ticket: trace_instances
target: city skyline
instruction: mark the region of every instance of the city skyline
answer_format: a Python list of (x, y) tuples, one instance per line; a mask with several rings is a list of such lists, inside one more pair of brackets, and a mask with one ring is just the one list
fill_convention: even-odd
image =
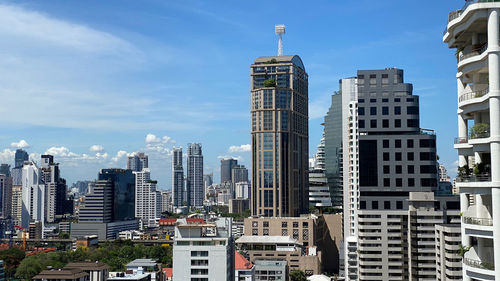
[[(182, 4), (149, 1), (139, 4), (128, 2), (119, 6), (111, 4), (68, 4), (58, 1), (47, 1), (43, 3), (0, 1), (0, 24), (13, 27), (0, 29), (2, 48), (10, 73), (2, 73), (2, 90), (6, 98), (1, 108), (6, 116), (4, 126), (8, 132), (0, 140), (0, 162), (13, 165), (13, 154), (16, 148), (26, 148), (35, 160), (41, 154), (52, 154), (61, 165), (61, 173), (70, 186), (74, 181), (95, 179), (100, 168), (125, 168), (127, 154), (142, 151), (149, 155), (152, 176), (159, 181), (158, 188), (171, 188), (171, 149), (174, 144), (186, 147), (187, 143), (200, 142), (204, 147), (205, 171), (219, 178), (220, 157), (232, 156), (250, 168), (250, 144), (248, 66), (256, 56), (277, 54), (277, 38), (272, 27), (279, 23), (287, 24), (287, 34), (283, 35), (284, 54), (299, 54), (307, 66), (310, 79), (309, 156), (314, 154), (322, 133), (321, 123), (340, 78), (346, 77), (358, 69), (371, 69), (395, 66), (405, 70), (407, 78), (415, 84), (415, 93), (421, 95), (422, 111), (421, 127), (437, 129), (439, 157), (452, 176), (456, 170), (456, 152), (452, 147), (456, 124), (450, 107), (442, 108), (441, 103), (456, 103), (455, 95), (456, 85), (448, 78), (455, 73), (452, 52), (440, 43), (445, 16), (451, 7), (461, 7), (462, 0), (449, 3), (436, 3), (431, 11), (411, 3), (362, 1), (355, 8), (347, 3), (324, 3), (321, 11), (293, 1), (283, 7), (278, 3), (268, 4), (268, 11), (262, 11), (257, 4), (226, 5), (222, 2), (210, 4), (194, 1)], [(282, 14), (256, 23), (250, 15), (258, 12), (264, 16), (277, 8), (287, 10)], [(285, 16), (300, 7), (309, 21), (298, 21)], [(216, 68), (225, 79), (215, 79), (212, 68)], [(394, 21), (385, 22), (375, 19), (381, 16), (392, 17)], [(23, 64), (26, 59), (35, 62), (28, 70)], [(13, 114), (12, 108), (23, 108), (24, 114)], [(31, 78), (29, 88), (21, 77)], [(363, 18), (361, 22), (354, 22), (354, 14)], [(406, 24), (394, 26), (396, 20)], [(365, 35), (354, 39), (356, 33)], [(16, 23), (13, 18), (24, 19)], [(435, 112), (443, 113), (437, 118)]]

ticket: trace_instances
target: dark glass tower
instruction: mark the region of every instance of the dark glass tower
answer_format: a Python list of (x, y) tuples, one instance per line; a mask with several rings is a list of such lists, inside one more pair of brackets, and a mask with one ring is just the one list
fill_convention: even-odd
[(204, 198), (203, 173), (203, 160), (202, 149), (201, 144), (197, 143), (188, 144), (187, 157), (187, 180), (186, 184), (187, 188), (187, 201), (191, 207), (202, 207)]
[(220, 182), (221, 184), (225, 182), (231, 182), (232, 180), (232, 170), (238, 163), (236, 159), (228, 158), (226, 159), (222, 159), (221, 162), (221, 180)]
[(269, 217), (278, 216), (297, 216), (308, 211), (308, 76), (302, 61), (298, 55), (288, 56), (262, 57), (257, 58), (251, 68), (251, 118), (252, 174), (251, 205), (252, 215)]
[(17, 149), (15, 153), (15, 167), (22, 167), (24, 162), (24, 161), (28, 161), (29, 157), (28, 153), (25, 151), (21, 149)]
[(112, 217), (112, 221), (118, 221), (134, 219), (135, 215), (135, 176), (132, 172), (132, 170), (114, 168), (112, 169), (101, 169), (101, 170), (98, 176), (98, 180), (110, 180), (113, 184), (113, 192)]
[(172, 170), (172, 201), (174, 207), (177, 207), (187, 205), (188, 203), (184, 197), (184, 172), (183, 167), (182, 148), (178, 148), (174, 147), (173, 149)]

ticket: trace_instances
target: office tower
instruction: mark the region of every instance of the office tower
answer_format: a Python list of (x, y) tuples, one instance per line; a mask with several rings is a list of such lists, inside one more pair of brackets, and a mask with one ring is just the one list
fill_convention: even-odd
[(232, 237), (232, 218), (218, 218), (215, 222), (211, 223), (197, 224), (186, 223), (186, 219), (179, 219), (175, 228), (175, 242), (173, 246), (173, 276), (175, 276), (175, 280), (208, 280), (233, 281), (235, 272), (234, 265), (234, 241)]
[(12, 178), (9, 176), (4, 175), (6, 174), (0, 174), (0, 218), (7, 218), (11, 216), (12, 210)]
[(27, 152), (21, 149), (17, 149), (15, 153), (15, 168), (19, 167), (23, 167), (24, 162), (29, 160), (29, 156)]
[(161, 194), (157, 191), (156, 187), (157, 181), (151, 180), (150, 177), (150, 172), (149, 168), (145, 168), (140, 171), (134, 171), (135, 179), (135, 217), (140, 219), (141, 228), (152, 227), (157, 226), (157, 222), (161, 216)]
[(140, 152), (138, 152), (132, 156), (128, 156), (127, 163), (127, 169), (134, 171), (142, 171), (142, 169), (147, 168), (148, 168), (148, 156), (144, 154), (146, 153)]
[(10, 165), (6, 164), (1, 164), (0, 167), (0, 174), (3, 174), (9, 177), (11, 176), (10, 169)]
[(66, 199), (67, 188), (65, 179), (61, 178), (60, 175), (59, 164), (54, 162), (54, 157), (51, 155), (41, 155), (41, 177), (46, 186), (45, 196), (46, 196), (45, 208), (46, 214), (46, 222), (54, 222), (56, 215), (64, 215), (68, 209), (65, 205), (71, 203)]
[(203, 160), (202, 149), (201, 144), (197, 143), (188, 144), (187, 159), (187, 178), (186, 185), (187, 201), (189, 202), (189, 206), (197, 208), (203, 206), (204, 195), (203, 184)]
[(220, 161), (221, 163), (221, 175), (220, 173), (221, 179), (220, 183), (228, 182), (232, 182), (232, 170), (237, 164), (238, 163), (236, 159), (229, 158), (225, 158)]
[(235, 165), (232, 169), (231, 174), (232, 174), (231, 178), (233, 183), (235, 184), (239, 182), (248, 182), (248, 169), (243, 165)]
[(120, 169), (116, 168), (112, 168), (110, 169), (101, 169), (98, 176), (98, 180), (111, 180), (113, 183), (113, 204), (112, 221), (116, 221), (131, 220), (135, 218), (135, 176), (131, 170)]
[(459, 157), (459, 167), (456, 185), (460, 193), (462, 217), (462, 245), (469, 250), (465, 253), (463, 261), (463, 277), (465, 281), (476, 280), (500, 280), (500, 141), (500, 102), (498, 98), (500, 94), (499, 22), (500, 4), (496, 1), (475, 1), (468, 1), (461, 10), (454, 11), (449, 14), (447, 27), (443, 35), (443, 41), (451, 48), (456, 49), (457, 63), (458, 137), (455, 142)]
[(332, 207), (332, 201), (330, 192), (330, 188), (328, 184), (327, 177), (325, 171), (325, 139), (324, 133), (317, 148), (317, 152), (314, 156), (315, 161), (315, 165), (310, 169), (309, 174), (309, 205), (321, 208), (324, 207)]
[(22, 203), (21, 226), (27, 229), (31, 221), (45, 223), (45, 185), (41, 178), (41, 170), (34, 162), (30, 161), (31, 162), (25, 162), (22, 171)]
[(79, 222), (94, 222), (107, 223), (112, 221), (113, 205), (113, 182), (110, 180), (97, 180), (88, 184), (88, 193), (84, 196), (84, 200), (80, 206), (79, 213)]
[(252, 215), (272, 217), (277, 216), (297, 216), (308, 211), (308, 77), (305, 68), (299, 56), (258, 57), (251, 66), (251, 121), (252, 173), (251, 205)]
[(184, 175), (183, 164), (182, 149), (180, 146), (179, 148), (173, 147), (172, 164), (172, 201), (173, 207), (178, 207), (188, 205), (187, 198), (184, 198)]
[[(392, 267), (392, 256), (405, 255), (404, 247), (406, 230), (405, 225), (408, 215), (408, 200), (410, 192), (429, 192), (437, 190), (436, 137), (432, 131), (419, 128), (419, 97), (412, 94), (412, 85), (403, 82), (403, 70), (392, 68), (381, 70), (359, 70), (356, 78), (341, 79), (340, 84), (340, 91), (332, 97), (332, 106), (325, 121), (325, 144), (326, 168), (328, 173), (332, 172), (331, 167), (336, 167), (333, 171), (338, 180), (342, 179), (343, 191), (344, 235), (346, 280), (389, 280), (389, 276), (403, 279), (408, 277), (408, 263)], [(394, 227), (392, 221), (398, 221), (400, 227)], [(377, 272), (368, 272), (374, 268), (378, 268)], [(377, 246), (367, 249), (368, 244)], [(340, 136), (339, 140), (331, 134)], [(335, 119), (341, 122), (332, 123)], [(330, 147), (333, 143), (337, 147)], [(372, 229), (375, 224), (377, 230)], [(366, 263), (370, 259), (371, 264)]]

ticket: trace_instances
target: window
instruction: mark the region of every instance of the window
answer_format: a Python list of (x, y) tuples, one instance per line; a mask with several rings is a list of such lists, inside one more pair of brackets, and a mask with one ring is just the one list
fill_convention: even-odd
[(412, 165), (408, 165), (407, 170), (408, 170), (408, 174), (414, 174), (414, 166)]
[(390, 172), (390, 166), (389, 165), (385, 165), (384, 164), (383, 169), (384, 174), (389, 174)]
[(412, 115), (418, 115), (419, 113), (419, 107), (417, 106), (408, 106), (407, 109), (407, 114)]
[(396, 209), (403, 209), (403, 202), (401, 201), (396, 201)]
[(401, 115), (401, 107), (399, 106), (395, 106), (394, 109), (394, 114), (397, 115)]
[(307, 226), (308, 228), (308, 222), (303, 222), (302, 225), (302, 227), (306, 228)]
[(293, 222), (293, 227), (296, 228), (297, 228), (299, 224), (297, 223), (299, 222)]
[(370, 107), (370, 115), (376, 115), (377, 113), (377, 108), (375, 107)]
[(384, 187), (390, 187), (390, 178), (384, 178)]
[(397, 148), (401, 148), (401, 140), (400, 139), (396, 139), (395, 142), (395, 147)]
[(389, 152), (384, 152), (383, 155), (383, 161), (390, 161)]
[(401, 101), (400, 98), (396, 98), (395, 97), (394, 102), (400, 102)]
[(395, 120), (394, 125), (395, 128), (400, 128), (401, 126), (401, 120), (399, 119), (395, 119), (394, 122)]
[(413, 178), (408, 178), (408, 186), (410, 187), (414, 187), (415, 185), (415, 179)]
[(382, 115), (389, 115), (389, 107), (385, 106), (383, 106), (382, 109)]
[(263, 236), (269, 236), (269, 229), (263, 229)]
[(396, 152), (395, 155), (395, 160), (398, 161), (402, 161), (402, 153), (400, 152)]
[(435, 140), (433, 139), (421, 139), (419, 142), (419, 146), (422, 148), (430, 147), (433, 148), (437, 145), (435, 145)]
[(263, 223), (263, 227), (269, 227), (269, 222), (268, 221), (264, 221)]
[(365, 113), (364, 107), (358, 107), (358, 115), (362, 116), (366, 114)]
[(287, 222), (282, 222), (282, 227), (286, 228), (287, 226)]
[(431, 161), (435, 159), (436, 159), (436, 155), (435, 152), (420, 152), (420, 160), (423, 161)]
[(407, 98), (406, 101), (409, 102), (414, 102), (414, 98)]
[(383, 148), (389, 148), (389, 140), (385, 139), (383, 141)]
[(366, 201), (360, 201), (360, 209), (366, 209)]
[(383, 119), (382, 122), (382, 127), (385, 128), (389, 128), (389, 120), (387, 119)]
[(364, 99), (358, 99), (358, 103), (364, 103)]
[(402, 178), (396, 178), (396, 187), (402, 187)]
[(395, 166), (396, 174), (402, 174), (402, 166), (401, 165), (397, 165)]
[(420, 173), (423, 174), (430, 174), (437, 173), (437, 170), (435, 165), (421, 165), (420, 168)]
[(418, 119), (407, 119), (407, 127), (410, 128), (417, 128), (418, 126)]
[(257, 221), (253, 221), (252, 223), (252, 227), (258, 227), (258, 222)]
[(365, 128), (365, 121), (363, 120), (359, 120), (358, 124), (359, 128)]
[(414, 161), (414, 153), (412, 152), (408, 152), (407, 155), (407, 160), (410, 161)]
[(370, 128), (377, 128), (377, 120), (370, 120)]
[(407, 142), (407, 148), (413, 148), (414, 146), (414, 141), (412, 139), (408, 139)]
[(424, 187), (430, 187), (437, 186), (437, 182), (435, 178), (422, 178), (421, 181), (421, 185)]
[(378, 201), (372, 201), (372, 209), (376, 209), (374, 210), (378, 209)]
[(252, 234), (253, 236), (257, 236), (258, 234), (258, 229), (252, 229)]
[(388, 101), (388, 99), (387, 98), (383, 98), (382, 101), (382, 102), (387, 103)]
[(391, 207), (390, 201), (384, 201), (384, 209), (389, 210)]

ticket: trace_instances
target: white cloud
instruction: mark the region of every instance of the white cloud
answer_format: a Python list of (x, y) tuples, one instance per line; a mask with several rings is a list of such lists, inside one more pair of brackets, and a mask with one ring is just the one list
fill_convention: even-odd
[(251, 145), (249, 144), (242, 144), (244, 145), (236, 146), (230, 146), (228, 150), (229, 153), (235, 153), (250, 152), (251, 150)]
[(244, 161), (244, 158), (240, 156), (236, 156), (224, 155), (221, 155), (217, 156), (217, 158), (223, 160), (221, 159), (225, 159), (230, 158), (235, 159), (239, 161)]
[(113, 156), (111, 160), (116, 163), (117, 162), (126, 156), (128, 156), (128, 152), (123, 150), (119, 150), (121, 151), (118, 151), (114, 157)]
[(9, 149), (5, 149), (2, 151), (0, 151), (0, 163), (7, 163), (7, 164), (15, 162), (14, 161), (15, 151)]
[(159, 137), (153, 134), (149, 133), (150, 134), (147, 134), (145, 139), (146, 145), (145, 150), (149, 152), (149, 153), (167, 155), (171, 155), (171, 150), (172, 152), (171, 146), (176, 143), (172, 138), (167, 136)]
[(45, 154), (53, 155), (55, 157), (73, 157), (78, 156), (78, 155), (70, 151), (67, 147), (62, 146), (60, 147), (51, 147), (45, 151), (44, 155)]
[(146, 135), (145, 141), (147, 144), (156, 143), (161, 143), (165, 144), (170, 143), (175, 144), (175, 142), (172, 138), (168, 136), (158, 137), (155, 135), (150, 133)]
[(21, 140), (18, 142), (12, 142), (10, 146), (14, 148), (21, 149), (30, 147), (30, 146), (25, 140)]
[(102, 152), (104, 151), (104, 147), (101, 145), (93, 145), (88, 149), (92, 152)]

